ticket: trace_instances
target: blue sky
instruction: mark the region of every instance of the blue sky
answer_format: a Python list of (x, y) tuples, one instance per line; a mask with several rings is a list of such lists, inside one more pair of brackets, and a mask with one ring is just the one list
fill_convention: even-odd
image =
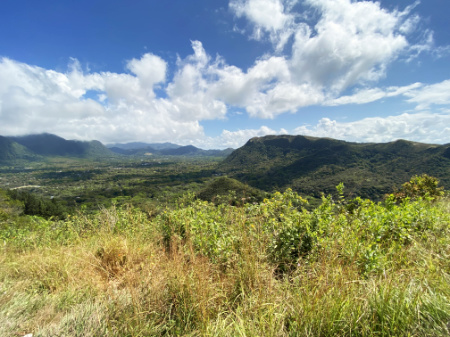
[(449, 26), (450, 0), (410, 0), (355, 1), (347, 0), (221, 0), (51, 1), (5, 0), (0, 11), (0, 135), (17, 135), (46, 132), (53, 133), (68, 139), (99, 140), (105, 143), (140, 141), (191, 144), (204, 148), (240, 147), (251, 137), (272, 134), (299, 134), (361, 142), (385, 142), (402, 139), (431, 143), (450, 143), (450, 31)]

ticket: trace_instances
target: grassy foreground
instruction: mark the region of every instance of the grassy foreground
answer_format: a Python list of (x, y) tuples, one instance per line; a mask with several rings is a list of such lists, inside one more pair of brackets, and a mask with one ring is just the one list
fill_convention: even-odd
[(323, 198), (322, 205), (313, 210), (305, 210), (303, 198), (288, 190), (258, 204), (247, 204), (242, 207), (215, 205), (186, 196), (174, 207), (145, 213), (131, 206), (103, 209), (94, 215), (80, 213), (63, 221), (54, 221), (16, 215), (13, 204), (1, 212), (0, 299), (0, 336), (22, 336), (31, 332), (34, 336), (360, 336), (444, 336), (449, 333), (450, 311), (450, 205), (449, 201), (407, 200), (398, 205), (392, 197), (380, 204), (360, 199), (351, 200)]

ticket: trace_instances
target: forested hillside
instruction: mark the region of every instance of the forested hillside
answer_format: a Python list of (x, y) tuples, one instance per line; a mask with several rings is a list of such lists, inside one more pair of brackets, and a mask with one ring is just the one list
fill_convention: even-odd
[(50, 134), (38, 134), (36, 135), (32, 135), (16, 137), (8, 137), (13, 141), (20, 144), (35, 154), (43, 156), (66, 156), (98, 158), (109, 157), (115, 155), (98, 141), (83, 141), (69, 140)]
[(24, 146), (6, 137), (0, 136), (0, 163), (5, 162), (9, 162), (20, 159), (24, 159), (31, 160), (35, 159), (39, 157), (38, 155), (34, 154), (28, 149)]
[(319, 197), (321, 192), (332, 193), (335, 186), (341, 182), (345, 184), (349, 195), (380, 199), (412, 175), (425, 173), (439, 178), (443, 186), (450, 189), (450, 144), (444, 145), (423, 144), (401, 140), (389, 143), (372, 144), (366, 143), (353, 143), (331, 139), (299, 136), (267, 136), (249, 140), (244, 146), (234, 151), (219, 167), (220, 172), (226, 173), (235, 178), (250, 185), (267, 191), (276, 190), (282, 190), (289, 187), (301, 194)]

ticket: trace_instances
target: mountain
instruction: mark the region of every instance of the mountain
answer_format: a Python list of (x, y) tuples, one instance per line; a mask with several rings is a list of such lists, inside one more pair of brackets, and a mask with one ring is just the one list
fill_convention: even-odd
[(302, 194), (320, 196), (320, 192), (333, 193), (337, 184), (343, 182), (346, 187), (347, 194), (378, 199), (410, 179), (413, 175), (426, 173), (438, 178), (446, 189), (450, 189), (450, 144), (442, 145), (426, 144), (400, 140), (388, 143), (353, 143), (333, 139), (285, 135), (253, 138), (226, 158), (217, 170), (250, 185), (267, 191), (284, 189), (289, 187)]
[(107, 148), (111, 151), (118, 154), (129, 156), (141, 156), (152, 155), (159, 152), (153, 148), (148, 146), (144, 148), (126, 149), (118, 147), (113, 147)]
[(36, 159), (38, 156), (34, 154), (24, 146), (6, 137), (0, 136), (0, 162), (4, 162), (12, 160), (23, 159)]
[(167, 143), (150, 143), (136, 142), (132, 142), (130, 143), (119, 143), (107, 145), (107, 147), (111, 149), (111, 151), (114, 147), (116, 149), (131, 150), (146, 149), (150, 148), (153, 150), (175, 149), (181, 147), (182, 146), (178, 145), (166, 142)]
[(0, 136), (0, 162), (19, 159), (41, 159), (47, 156), (58, 156), (88, 158), (109, 158), (117, 156), (117, 154), (138, 156), (153, 155), (176, 156), (204, 156), (227, 157), (234, 149), (218, 150), (203, 150), (191, 145), (186, 146), (182, 146), (170, 143), (158, 143), (150, 144), (137, 142), (133, 143), (108, 145), (111, 146), (108, 148), (98, 141), (87, 141), (67, 140), (63, 138), (52, 134), (45, 133), (25, 136), (5, 137)]
[(229, 155), (234, 149), (218, 150), (204, 150), (191, 145), (183, 146), (176, 149), (165, 149), (158, 152), (162, 155), (185, 156), (206, 156), (221, 157), (225, 157)]
[(225, 157), (229, 155), (234, 149), (216, 150), (204, 150), (191, 145), (185, 146), (176, 145), (171, 143), (152, 144), (138, 143), (129, 143), (127, 144), (115, 144), (117, 145), (121, 145), (108, 148), (113, 152), (121, 154), (126, 155), (142, 156), (151, 154), (152, 155), (175, 156), (206, 156)]
[[(13, 137), (2, 137), (7, 139), (11, 142), (20, 145), (22, 150), (26, 149), (27, 153), (42, 156), (63, 156), (72, 157), (93, 158), (110, 157), (116, 155), (98, 141), (88, 141), (66, 140), (64, 138), (51, 134), (44, 133), (42, 134)], [(7, 148), (7, 144), (0, 144), (0, 148)]]

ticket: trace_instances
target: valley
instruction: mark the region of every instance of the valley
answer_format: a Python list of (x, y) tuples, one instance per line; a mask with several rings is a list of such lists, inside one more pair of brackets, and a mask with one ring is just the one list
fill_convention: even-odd
[(118, 203), (132, 202), (140, 205), (171, 202), (185, 193), (196, 193), (205, 188), (218, 177), (227, 176), (260, 191), (259, 193), (272, 193), (290, 188), (315, 205), (319, 203), (322, 194), (336, 194), (335, 187), (340, 183), (345, 184), (345, 196), (367, 198), (377, 201), (383, 199), (385, 195), (393, 192), (412, 176), (426, 174), (438, 178), (443, 188), (450, 189), (450, 145), (439, 145), (415, 143), (401, 140), (382, 144), (351, 143), (332, 139), (297, 136), (268, 136), (249, 140), (245, 145), (236, 150), (203, 150), (190, 146), (185, 147), (170, 143), (160, 144), (135, 143), (131, 144), (113, 144), (110, 149), (98, 142), (84, 142), (68, 141), (54, 135), (44, 134), (22, 137), (4, 137), (0, 155), (0, 188), (22, 188), (45, 198), (58, 198), (70, 208), (82, 205), (93, 210), (100, 205), (107, 206), (114, 202)]

